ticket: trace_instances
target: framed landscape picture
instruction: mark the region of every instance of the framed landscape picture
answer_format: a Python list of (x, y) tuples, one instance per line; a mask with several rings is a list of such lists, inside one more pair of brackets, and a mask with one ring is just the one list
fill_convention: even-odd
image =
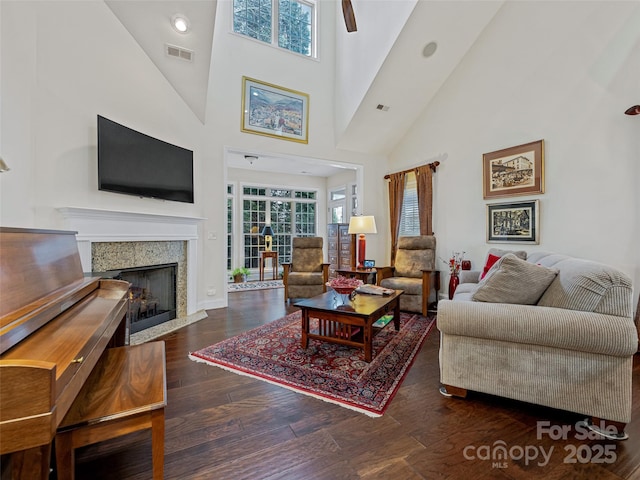
[(309, 95), (250, 78), (243, 77), (242, 115), (241, 130), (244, 132), (273, 137), (303, 143), (308, 143), (308, 123)]
[(494, 204), (487, 204), (487, 243), (516, 243), (539, 244), (539, 200), (519, 202)]
[(544, 194), (544, 140), (534, 142), (483, 154), (483, 194), (485, 199), (503, 196), (511, 196), (529, 194)]

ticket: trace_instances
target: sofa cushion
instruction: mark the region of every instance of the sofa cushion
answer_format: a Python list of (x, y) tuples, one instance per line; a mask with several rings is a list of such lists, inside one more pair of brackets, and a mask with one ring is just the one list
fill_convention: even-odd
[(495, 303), (504, 303), (530, 305), (536, 304), (547, 288), (555, 278), (557, 274), (557, 270), (530, 263), (517, 257), (516, 255), (509, 253), (500, 258), (494, 266), (495, 270), (491, 275), (487, 275), (480, 283), (472, 298), (475, 301)]
[(495, 271), (496, 267), (497, 260), (507, 254), (512, 254), (519, 258), (523, 260), (527, 260), (527, 252), (521, 250), (517, 251), (511, 250), (505, 250), (497, 248), (490, 248), (487, 255), (485, 262), (485, 266), (480, 276), (479, 281), (489, 276)]
[(515, 351), (526, 351), (525, 345), (534, 345), (614, 356), (632, 356), (637, 349), (637, 334), (633, 322), (628, 318), (532, 305), (520, 305), (457, 301), (441, 300), (438, 306), (437, 327), (443, 334), (478, 339), (478, 349), (481, 339), (503, 342)]
[(456, 289), (454, 295), (453, 300), (460, 301), (472, 301), (472, 298), (479, 286), (479, 283), (460, 283)]
[(288, 282), (289, 286), (296, 285), (324, 285), (324, 278), (322, 272), (290, 272), (288, 275)]
[(631, 317), (633, 308), (632, 301), (632, 281), (627, 275), (612, 267), (592, 261), (553, 254), (534, 259), (540, 264), (552, 264), (559, 272), (556, 278), (538, 301), (538, 305), (627, 317)]
[(523, 260), (527, 260), (527, 252), (522, 250), (507, 250), (496, 248), (490, 248), (487, 253), (487, 256), (492, 255), (500, 257), (510, 253)]
[(396, 290), (403, 290), (405, 295), (422, 295), (422, 278), (400, 277), (389, 277), (384, 279), (380, 282), (380, 286), (386, 288), (390, 288)]

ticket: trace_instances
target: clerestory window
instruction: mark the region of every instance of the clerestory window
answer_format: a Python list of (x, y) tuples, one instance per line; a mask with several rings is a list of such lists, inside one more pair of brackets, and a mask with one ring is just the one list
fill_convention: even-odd
[(315, 57), (316, 33), (316, 2), (305, 0), (233, 0), (233, 31), (280, 48), (310, 57)]

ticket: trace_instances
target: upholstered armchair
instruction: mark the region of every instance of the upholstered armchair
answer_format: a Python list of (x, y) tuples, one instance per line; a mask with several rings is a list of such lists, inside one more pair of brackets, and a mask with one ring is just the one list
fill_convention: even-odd
[(394, 267), (377, 267), (377, 282), (381, 287), (404, 290), (404, 294), (400, 298), (400, 306), (401, 310), (420, 313), (426, 317), (430, 299), (433, 298), (432, 302), (437, 302), (438, 292), (440, 285), (440, 273), (435, 269), (436, 247), (436, 240), (434, 236), (422, 235), (421, 236), (399, 237)]
[(285, 302), (291, 298), (309, 298), (326, 292), (326, 284), (329, 274), (329, 263), (324, 263), (323, 246), (323, 239), (320, 237), (294, 237), (292, 240), (292, 257), (290, 263), (282, 263), (283, 269), (283, 280), (285, 291)]

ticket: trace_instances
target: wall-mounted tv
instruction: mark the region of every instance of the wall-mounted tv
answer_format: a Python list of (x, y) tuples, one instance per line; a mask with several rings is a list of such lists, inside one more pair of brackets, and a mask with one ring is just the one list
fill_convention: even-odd
[(190, 203), (194, 203), (193, 170), (193, 151), (157, 139), (98, 115), (97, 120), (98, 144), (98, 178), (99, 190)]

